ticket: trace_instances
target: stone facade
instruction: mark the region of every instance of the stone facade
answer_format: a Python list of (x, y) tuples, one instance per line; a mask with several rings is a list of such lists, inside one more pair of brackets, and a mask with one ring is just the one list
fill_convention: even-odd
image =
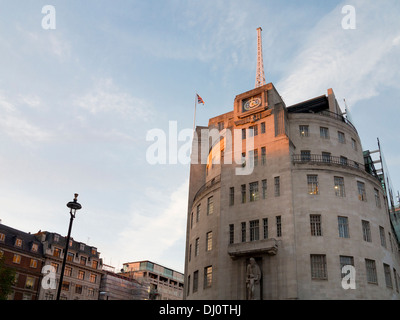
[[(389, 220), (386, 196), (377, 175), (366, 170), (361, 142), (356, 129), (343, 115), (331, 89), (324, 95), (287, 108), (272, 83), (235, 96), (234, 110), (209, 120), (208, 127), (196, 127), (190, 175), (185, 266), (185, 299), (249, 299), (249, 281), (246, 275), (252, 257), (262, 272), (257, 294), (262, 299), (399, 299), (400, 266), (398, 243)], [(340, 273), (345, 265), (351, 265), (351, 273)], [(356, 288), (345, 289), (347, 283), (353, 284)]]

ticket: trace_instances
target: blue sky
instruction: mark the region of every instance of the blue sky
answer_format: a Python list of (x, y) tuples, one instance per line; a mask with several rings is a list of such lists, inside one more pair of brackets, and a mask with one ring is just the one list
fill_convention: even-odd
[[(27, 232), (43, 230), (67, 234), (69, 216), (66, 204), (76, 192), (83, 207), (75, 219), (72, 234), (74, 239), (97, 247), (106, 263), (118, 268), (125, 262), (147, 259), (183, 272), (189, 166), (185, 164), (150, 165), (146, 159), (146, 151), (153, 142), (146, 141), (146, 134), (156, 127), (168, 133), (169, 121), (176, 121), (179, 130), (192, 129), (195, 91), (201, 95), (206, 104), (198, 106), (196, 124), (205, 126), (210, 118), (231, 110), (236, 95), (254, 88), (256, 69), (256, 29), (262, 26), (264, 63), (266, 82), (272, 82), (288, 105), (325, 94), (332, 87), (343, 110), (345, 98), (365, 149), (377, 150), (376, 138), (380, 139), (395, 191), (400, 189), (400, 155), (398, 139), (400, 88), (399, 58), (400, 50), (400, 4), (397, 0), (367, 1), (235, 1), (188, 0), (106, 1), (56, 1), (0, 0), (0, 198), (2, 223)], [(342, 29), (342, 7), (350, 4), (356, 9), (356, 30)], [(50, 4), (56, 9), (56, 29), (42, 29), (42, 7)]]

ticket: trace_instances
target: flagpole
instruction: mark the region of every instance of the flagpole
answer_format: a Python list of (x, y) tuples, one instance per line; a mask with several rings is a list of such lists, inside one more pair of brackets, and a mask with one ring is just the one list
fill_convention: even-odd
[(197, 98), (197, 92), (195, 95), (195, 105), (194, 114), (193, 129), (193, 136), (194, 138), (195, 130), (195, 126), (196, 114)]

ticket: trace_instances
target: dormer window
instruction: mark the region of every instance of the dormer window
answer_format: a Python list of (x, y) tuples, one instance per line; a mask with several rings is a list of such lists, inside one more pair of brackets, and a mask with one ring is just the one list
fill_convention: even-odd
[(5, 234), (1, 233), (0, 233), (0, 242), (4, 242), (5, 240)]
[(22, 247), (22, 239), (16, 239), (15, 244), (16, 247)]
[(83, 251), (85, 250), (85, 244), (81, 243), (80, 246), (80, 250)]
[(92, 248), (91, 253), (93, 254), (91, 255), (96, 255), (97, 251), (96, 248)]
[(58, 234), (54, 234), (54, 241), (57, 242), (59, 241), (59, 235)]
[(34, 243), (32, 245), (31, 251), (33, 252), (37, 252), (38, 250), (38, 244)]

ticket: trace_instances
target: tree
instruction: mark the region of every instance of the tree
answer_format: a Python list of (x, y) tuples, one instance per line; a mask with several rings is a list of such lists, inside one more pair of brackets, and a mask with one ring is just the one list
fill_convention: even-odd
[(13, 284), (15, 279), (15, 273), (16, 275), (15, 269), (6, 266), (4, 260), (5, 260), (4, 256), (0, 257), (0, 300), (6, 300), (9, 294), (11, 293)]

